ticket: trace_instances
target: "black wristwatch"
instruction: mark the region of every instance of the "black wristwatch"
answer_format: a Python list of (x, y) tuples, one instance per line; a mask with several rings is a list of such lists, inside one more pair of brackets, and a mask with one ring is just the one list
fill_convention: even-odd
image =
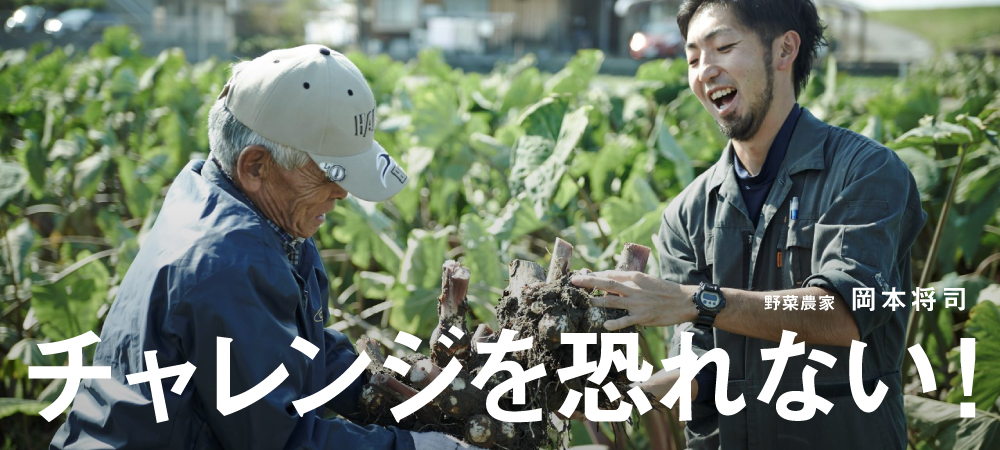
[(693, 301), (699, 312), (694, 325), (701, 328), (710, 330), (714, 326), (714, 322), (717, 315), (726, 306), (726, 301), (718, 285), (702, 282), (696, 291), (693, 296)]

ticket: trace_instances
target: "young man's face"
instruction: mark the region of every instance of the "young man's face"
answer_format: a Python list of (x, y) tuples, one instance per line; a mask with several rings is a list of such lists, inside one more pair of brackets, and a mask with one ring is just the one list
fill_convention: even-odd
[(771, 47), (763, 45), (758, 35), (741, 24), (728, 8), (713, 3), (699, 9), (689, 23), (686, 48), (686, 54), (689, 65), (688, 75), (690, 87), (706, 109), (710, 112), (724, 134), (731, 139), (738, 141), (748, 141), (757, 133), (771, 107), (773, 96), (774, 72)]

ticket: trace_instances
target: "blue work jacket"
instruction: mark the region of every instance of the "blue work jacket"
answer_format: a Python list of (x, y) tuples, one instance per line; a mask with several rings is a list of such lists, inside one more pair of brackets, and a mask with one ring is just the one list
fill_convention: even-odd
[[(83, 380), (66, 421), (55, 435), (49, 449), (376, 449), (413, 450), (410, 432), (370, 425), (361, 426), (342, 419), (324, 419), (322, 406), (300, 417), (291, 402), (316, 393), (334, 381), (358, 358), (346, 335), (323, 327), (327, 318), (328, 280), (313, 240), (304, 242), (299, 267), (292, 268), (279, 235), (257, 214), (216, 165), (194, 160), (183, 169), (169, 190), (157, 220), (122, 283), (102, 329), (93, 366), (111, 366), (112, 378)], [(192, 362), (197, 368), (181, 395), (170, 392), (176, 377), (162, 380), (168, 420), (157, 424), (149, 383), (128, 385), (126, 375), (147, 370), (143, 355), (154, 350), (160, 368)], [(217, 372), (223, 363), (230, 366), (230, 397), (246, 392), (283, 365), (288, 375), (276, 388), (242, 410), (224, 416), (217, 408)], [(347, 418), (357, 413), (362, 379), (358, 379), (325, 406)], [(289, 346), (299, 336), (320, 349), (313, 359)], [(218, 337), (231, 339), (229, 361), (216, 361)]]

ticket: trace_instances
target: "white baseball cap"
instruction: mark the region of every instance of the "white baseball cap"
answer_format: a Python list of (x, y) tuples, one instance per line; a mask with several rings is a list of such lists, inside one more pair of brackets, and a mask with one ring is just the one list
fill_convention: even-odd
[(276, 143), (306, 152), (329, 177), (352, 195), (367, 201), (383, 201), (398, 193), (407, 183), (408, 177), (405, 172), (374, 138), (376, 105), (373, 94), (360, 70), (345, 56), (322, 45), (304, 45), (295, 48), (275, 50), (253, 60), (231, 78), (222, 94), (225, 98), (225, 105), (237, 120), (261, 136)]

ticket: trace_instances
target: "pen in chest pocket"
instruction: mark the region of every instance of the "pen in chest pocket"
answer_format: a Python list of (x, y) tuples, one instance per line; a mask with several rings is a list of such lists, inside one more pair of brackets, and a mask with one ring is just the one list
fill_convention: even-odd
[[(799, 198), (794, 196), (791, 200), (790, 204), (789, 227), (789, 231), (793, 227), (798, 216), (799, 202)], [(781, 251), (778, 251), (776, 257), (776, 266), (780, 269), (783, 265), (782, 256), (783, 256)]]

